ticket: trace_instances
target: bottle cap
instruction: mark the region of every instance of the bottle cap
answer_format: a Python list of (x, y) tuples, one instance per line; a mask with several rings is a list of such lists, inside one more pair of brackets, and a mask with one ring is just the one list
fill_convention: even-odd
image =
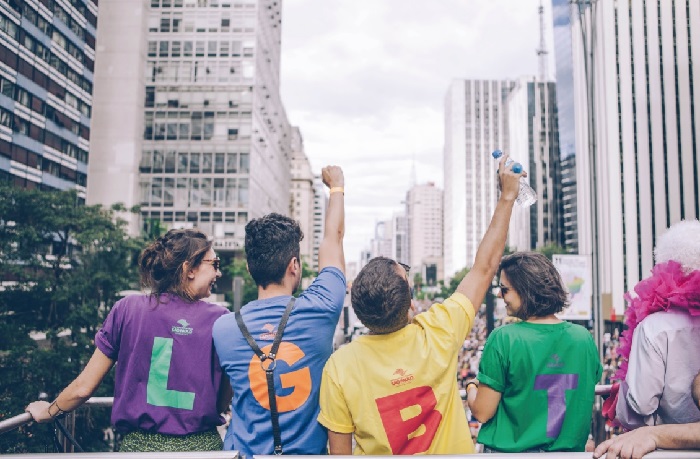
[(496, 159), (500, 158), (503, 154), (504, 153), (500, 150), (496, 150), (492, 152), (492, 156), (495, 160)]
[(512, 171), (515, 173), (521, 173), (523, 169), (522, 165), (521, 164), (516, 162), (517, 163), (514, 163), (512, 167)]

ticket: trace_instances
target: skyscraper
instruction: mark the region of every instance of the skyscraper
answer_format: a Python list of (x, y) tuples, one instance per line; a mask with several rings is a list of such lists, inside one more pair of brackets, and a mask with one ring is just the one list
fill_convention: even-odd
[(620, 313), (624, 308), (623, 294), (648, 274), (653, 265), (653, 247), (658, 237), (670, 225), (680, 220), (700, 217), (700, 209), (698, 145), (700, 141), (700, 91), (692, 87), (700, 73), (700, 3), (693, 0), (656, 0), (647, 2), (627, 1), (598, 1), (574, 2), (572, 27), (575, 94), (577, 98), (576, 144), (579, 191), (585, 185), (589, 191), (579, 194), (579, 245), (582, 253), (591, 253), (597, 248), (599, 280), (604, 310), (612, 305)]
[(97, 18), (97, 2), (90, 0), (55, 0), (25, 1), (0, 2), (0, 178), (20, 187), (54, 189), (76, 189), (80, 198), (85, 199), (87, 181)]
[(433, 266), (435, 270), (431, 280), (435, 281), (443, 278), (442, 274), (443, 264), (442, 260), (443, 254), (443, 191), (430, 182), (425, 184), (415, 185), (407, 192), (406, 203), (406, 216), (408, 223), (410, 261), (408, 263), (411, 267), (411, 274), (420, 273), (424, 281), (427, 281), (427, 270), (429, 266)]
[(292, 127), (292, 151), (291, 172), (292, 176), (291, 185), (291, 217), (298, 221), (305, 237), (300, 244), (301, 259), (311, 267), (317, 263), (313, 260), (314, 248), (314, 202), (315, 198), (314, 177), (309, 160), (304, 151), (303, 140), (299, 127)]
[[(130, 208), (140, 205), (139, 186), (139, 164), (143, 143), (144, 101), (147, 22), (150, 0), (101, 0), (100, 7), (101, 25), (98, 32), (99, 46), (96, 53), (95, 84), (90, 151), (89, 178), (87, 189), (87, 204), (110, 205), (119, 202)], [(140, 235), (140, 216), (128, 211), (119, 216), (129, 222), (128, 231), (133, 236)]]
[[(129, 196), (128, 192), (119, 193), (119, 188), (131, 189), (130, 164), (139, 163), (137, 204), (141, 205), (142, 228), (198, 227), (214, 238), (215, 249), (224, 253), (243, 248), (244, 226), (251, 219), (272, 212), (290, 214), (291, 131), (279, 93), (281, 2), (268, 0), (149, 0), (145, 14), (136, 15), (140, 0), (131, 0), (112, 9), (114, 16), (133, 14), (142, 25), (142, 44), (135, 38), (124, 39), (125, 45), (142, 50), (143, 73), (122, 71), (121, 87), (130, 101), (132, 93), (140, 93), (143, 103), (142, 115), (125, 116), (121, 139), (116, 132), (104, 149), (105, 159), (116, 173), (104, 176), (106, 190), (98, 200), (103, 203), (119, 201)], [(105, 45), (119, 48), (119, 36), (112, 35)], [(104, 59), (104, 65), (115, 65), (124, 61)], [(118, 117), (122, 112), (114, 111), (111, 116)], [(132, 34), (137, 35), (136, 23)], [(140, 123), (140, 129), (131, 128)]]
[(264, 0), (237, 2), (230, 0), (152, 0), (148, 24), (148, 43), (145, 97), (145, 123), (141, 170), (142, 217), (147, 221), (163, 221), (167, 227), (196, 226), (214, 237), (216, 250), (235, 250), (243, 247), (244, 227), (248, 220), (274, 211), (284, 214), (289, 213), (290, 167), (290, 128), (279, 94), (279, 62), (280, 56), (281, 2)]
[(571, 20), (571, 0), (552, 0), (552, 10), (554, 45), (556, 69), (556, 97), (558, 117), (559, 146), (561, 158), (562, 180), (562, 199), (565, 236), (563, 242), (563, 246), (569, 253), (578, 253), (578, 234), (576, 165), (575, 156), (576, 151), (575, 128), (576, 111), (574, 105), (574, 87), (572, 49)]
[(520, 79), (508, 97), (509, 126), (511, 143), (510, 152), (513, 158), (526, 164), (528, 175), (527, 179), (537, 194), (537, 202), (528, 208), (514, 210), (509, 235), (509, 245), (516, 250), (531, 250), (551, 244), (564, 245), (564, 231), (562, 207), (562, 190), (557, 122), (556, 83), (524, 77)]
[(444, 273), (447, 278), (463, 268), (473, 264), (478, 245), (487, 228), (497, 200), (496, 165), (491, 156), (492, 150), (501, 149), (508, 152), (509, 144), (507, 96), (515, 84), (511, 81), (489, 80), (453, 80), (445, 99), (444, 196)]

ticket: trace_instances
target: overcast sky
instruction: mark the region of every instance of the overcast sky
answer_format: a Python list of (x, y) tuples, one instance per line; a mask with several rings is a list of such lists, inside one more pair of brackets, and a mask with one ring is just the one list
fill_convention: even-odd
[[(313, 171), (318, 173), (326, 163), (343, 166), (346, 183), (346, 223), (345, 252), (347, 262), (359, 260), (360, 251), (369, 245), (376, 223), (403, 209), (402, 202), (411, 183), (414, 169), (417, 183), (433, 182), (443, 187), (444, 98), (452, 79), (514, 79), (524, 75), (534, 75), (538, 69), (536, 51), (539, 41), (538, 0), (284, 0), (282, 24), (281, 92), (290, 123), (300, 128)], [(545, 8), (551, 8), (551, 0), (545, 0)]]

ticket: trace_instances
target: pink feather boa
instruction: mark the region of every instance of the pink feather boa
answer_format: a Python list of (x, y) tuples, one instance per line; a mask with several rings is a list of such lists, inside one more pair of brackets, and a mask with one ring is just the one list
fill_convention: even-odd
[(625, 323), (628, 328), (621, 334), (618, 352), (622, 359), (620, 367), (612, 379), (621, 381), (625, 379), (628, 368), (628, 362), (635, 328), (645, 318), (651, 314), (672, 309), (683, 310), (694, 316), (700, 315), (700, 269), (685, 274), (681, 265), (673, 260), (653, 266), (651, 277), (641, 281), (634, 287), (635, 297), (629, 292), (624, 296), (629, 305), (625, 313)]

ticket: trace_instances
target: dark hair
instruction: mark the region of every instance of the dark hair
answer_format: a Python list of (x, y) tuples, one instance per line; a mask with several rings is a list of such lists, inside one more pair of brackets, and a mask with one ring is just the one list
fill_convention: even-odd
[(353, 308), (358, 318), (367, 328), (376, 333), (389, 333), (400, 329), (407, 324), (407, 316), (411, 303), (410, 287), (407, 280), (399, 271), (397, 261), (384, 257), (375, 257), (360, 272), (352, 284), (351, 293), (351, 300)]
[(290, 218), (276, 213), (272, 213), (260, 218), (251, 220), (245, 227), (245, 249), (249, 273), (258, 286), (265, 288), (271, 284), (281, 284), (283, 280), (289, 262), (295, 257), (300, 261), (300, 242), (303, 238), (303, 233), (298, 223)]
[(694, 401), (697, 407), (700, 408), (700, 371), (694, 378), (691, 387), (691, 394)]
[(568, 296), (559, 272), (548, 258), (540, 253), (532, 252), (520, 252), (504, 257), (501, 262), (499, 269), (499, 276), (504, 272), (510, 282), (512, 288), (521, 297), (522, 305), (516, 315), (520, 319), (525, 320), (531, 317), (541, 317), (560, 312), (569, 304)]
[(168, 292), (173, 293), (188, 301), (195, 301), (192, 295), (187, 289), (187, 270), (182, 268), (187, 261), (190, 269), (199, 266), (207, 252), (211, 249), (212, 245), (205, 234), (198, 230), (192, 229), (172, 229), (144, 249), (139, 258), (139, 266), (142, 286), (150, 289), (153, 296), (159, 296), (163, 293)]

